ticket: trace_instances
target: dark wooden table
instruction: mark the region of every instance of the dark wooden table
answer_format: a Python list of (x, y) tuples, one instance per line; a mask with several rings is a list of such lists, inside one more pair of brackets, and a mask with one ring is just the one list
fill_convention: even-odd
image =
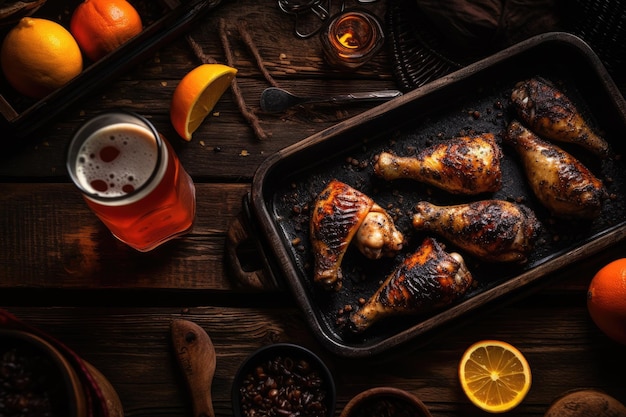
[[(466, 400), (457, 379), (457, 365), (464, 350), (479, 339), (503, 339), (517, 346), (527, 356), (533, 371), (533, 385), (525, 401), (508, 416), (542, 416), (552, 401), (565, 391), (580, 388), (598, 388), (626, 403), (626, 358), (623, 347), (608, 339), (591, 321), (586, 308), (586, 289), (594, 273), (608, 262), (626, 255), (626, 246), (623, 242), (589, 259), (569, 265), (542, 280), (534, 290), (506, 300), (416, 343), (410, 342), (397, 351), (365, 359), (343, 359), (326, 352), (307, 325), (289, 292), (270, 289), (255, 291), (241, 287), (232, 275), (224, 252), (227, 231), (242, 208), (242, 198), (248, 191), (257, 166), (271, 154), (373, 106), (299, 108), (280, 115), (257, 114), (269, 138), (261, 141), (242, 116), (229, 90), (189, 143), (178, 138), (169, 121), (169, 101), (179, 78), (201, 62), (184, 36), (162, 47), (150, 58), (62, 113), (51, 123), (27, 139), (2, 136), (2, 141), (25, 141), (0, 157), (0, 306), (26, 322), (58, 338), (101, 371), (116, 388), (127, 416), (178, 416), (191, 414), (191, 401), (172, 351), (169, 329), (172, 319), (183, 318), (199, 323), (211, 337), (217, 351), (217, 368), (213, 388), (216, 416), (232, 416), (230, 393), (234, 373), (244, 358), (258, 347), (274, 342), (296, 342), (321, 354), (337, 378), (337, 416), (350, 397), (369, 387), (392, 386), (409, 390), (425, 402), (434, 417), (485, 415)], [(171, 142), (196, 184), (198, 208), (194, 232), (143, 255), (116, 241), (88, 209), (66, 173), (64, 154), (73, 131), (91, 115), (122, 106), (146, 115)], [(192, 39), (201, 39), (202, 52), (221, 62), (226, 62), (217, 27), (221, 18), (228, 28), (240, 87), (247, 105), (257, 112), (260, 92), (269, 85), (235, 30), (236, 23), (243, 18), (269, 72), (281, 86), (306, 95), (396, 88), (386, 49), (360, 70), (350, 73), (333, 70), (323, 60), (318, 39), (300, 40), (292, 35), (292, 20), (270, 0), (226, 1), (188, 31)], [(386, 5), (381, 2), (368, 6), (382, 16)]]

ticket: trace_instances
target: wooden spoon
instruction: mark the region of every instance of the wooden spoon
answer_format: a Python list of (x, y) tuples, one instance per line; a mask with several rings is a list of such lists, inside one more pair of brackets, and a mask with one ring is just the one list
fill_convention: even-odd
[(191, 393), (194, 417), (215, 417), (212, 403), (211, 388), (216, 366), (216, 356), (213, 344), (208, 334), (197, 324), (187, 320), (175, 319), (171, 324), (171, 335), (177, 359)]

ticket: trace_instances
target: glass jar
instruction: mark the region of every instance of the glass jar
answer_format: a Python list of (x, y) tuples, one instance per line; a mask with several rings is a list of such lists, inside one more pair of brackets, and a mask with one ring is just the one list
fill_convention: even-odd
[(352, 9), (337, 14), (325, 25), (320, 35), (322, 46), (327, 62), (334, 67), (351, 70), (356, 69), (368, 61), (377, 53), (384, 43), (384, 36), (381, 23), (377, 17), (364, 10)]

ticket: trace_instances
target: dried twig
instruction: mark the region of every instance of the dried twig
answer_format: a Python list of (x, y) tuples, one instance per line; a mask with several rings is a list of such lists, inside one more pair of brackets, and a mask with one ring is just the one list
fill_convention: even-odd
[(191, 36), (187, 34), (186, 39), (191, 48), (193, 52), (203, 64), (210, 64), (219, 63), (214, 58), (204, 53), (202, 48)]
[(275, 87), (279, 87), (278, 83), (276, 82), (267, 69), (264, 64), (260, 53), (247, 29), (246, 22), (240, 20), (237, 25), (238, 31), (244, 43), (254, 58), (260, 71), (271, 86)]
[[(254, 113), (247, 106), (244, 99), (235, 77), (231, 83), (231, 87), (238, 106), (241, 113), (250, 125), (259, 139), (264, 140), (268, 138), (268, 134), (262, 128), (259, 120)], [(228, 65), (235, 68), (235, 62), (230, 45), (225, 20), (220, 18), (219, 25), (219, 29), (220, 37)]]
[[(240, 112), (250, 125), (259, 139), (263, 140), (267, 139), (269, 135), (262, 128), (259, 120), (252, 110), (250, 110), (246, 104), (236, 78), (231, 81), (231, 88)], [(260, 70), (271, 85), (276, 86), (278, 85), (263, 65), (260, 55), (251, 37), (247, 31), (244, 24), (240, 23), (238, 26), (238, 30), (244, 42), (254, 57)], [(229, 40), (226, 25), (224, 20), (220, 18), (219, 25), (219, 30), (220, 38), (226, 57), (227, 64), (232, 67), (235, 67), (235, 62)], [(202, 48), (191, 35), (187, 35), (186, 39), (196, 57), (204, 64), (218, 63), (219, 62), (209, 55), (205, 54)]]

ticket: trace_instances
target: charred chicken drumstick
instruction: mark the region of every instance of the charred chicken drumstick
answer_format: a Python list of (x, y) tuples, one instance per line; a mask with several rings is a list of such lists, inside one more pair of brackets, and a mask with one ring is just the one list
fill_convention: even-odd
[(560, 148), (541, 139), (519, 122), (514, 120), (510, 123), (505, 136), (505, 141), (513, 146), (520, 156), (531, 188), (538, 199), (555, 217), (592, 219), (598, 216), (601, 212), (603, 200), (607, 197), (607, 193), (602, 183), (590, 170), (574, 157)]
[(455, 138), (429, 147), (422, 150), (414, 157), (403, 157), (384, 152), (379, 155), (374, 166), (375, 174), (387, 180), (394, 180), (403, 178), (412, 179), (432, 185), (455, 194), (467, 194), (472, 195), (487, 192), (495, 192), (501, 188), (501, 172), (500, 163), (502, 156), (501, 150), (492, 133), (486, 133), (479, 136)]
[(342, 285), (341, 263), (350, 243), (354, 238), (356, 247), (367, 257), (371, 259), (378, 259), (384, 256), (393, 256), (402, 248), (404, 237), (396, 228), (393, 220), (386, 211), (365, 194), (334, 178), (315, 199), (310, 221), (310, 237), (314, 255), (314, 282), (329, 290), (339, 290)]
[(447, 253), (442, 246), (434, 238), (426, 238), (416, 252), (407, 256), (398, 268), (392, 272), (369, 300), (357, 310), (351, 314), (349, 322), (350, 329), (355, 332), (361, 332), (383, 319), (394, 316), (425, 313), (452, 303), (465, 293), (473, 282), (472, 275), (468, 270), (462, 257), (456, 253)]
[(517, 84), (512, 92), (511, 97), (520, 120), (524, 123), (536, 134), (544, 139), (553, 141), (575, 143), (602, 157), (606, 157), (609, 152), (609, 146), (607, 142), (593, 131), (568, 97), (550, 83), (538, 78), (533, 78)]
[(501, 200), (485, 200), (471, 203), (449, 206), (438, 206), (425, 201), (419, 202), (416, 206), (416, 213), (411, 221), (416, 230), (435, 232), (479, 259), (490, 262), (512, 262), (523, 263), (527, 261), (527, 257), (532, 250), (540, 228), (540, 224), (532, 210), (525, 206)]

